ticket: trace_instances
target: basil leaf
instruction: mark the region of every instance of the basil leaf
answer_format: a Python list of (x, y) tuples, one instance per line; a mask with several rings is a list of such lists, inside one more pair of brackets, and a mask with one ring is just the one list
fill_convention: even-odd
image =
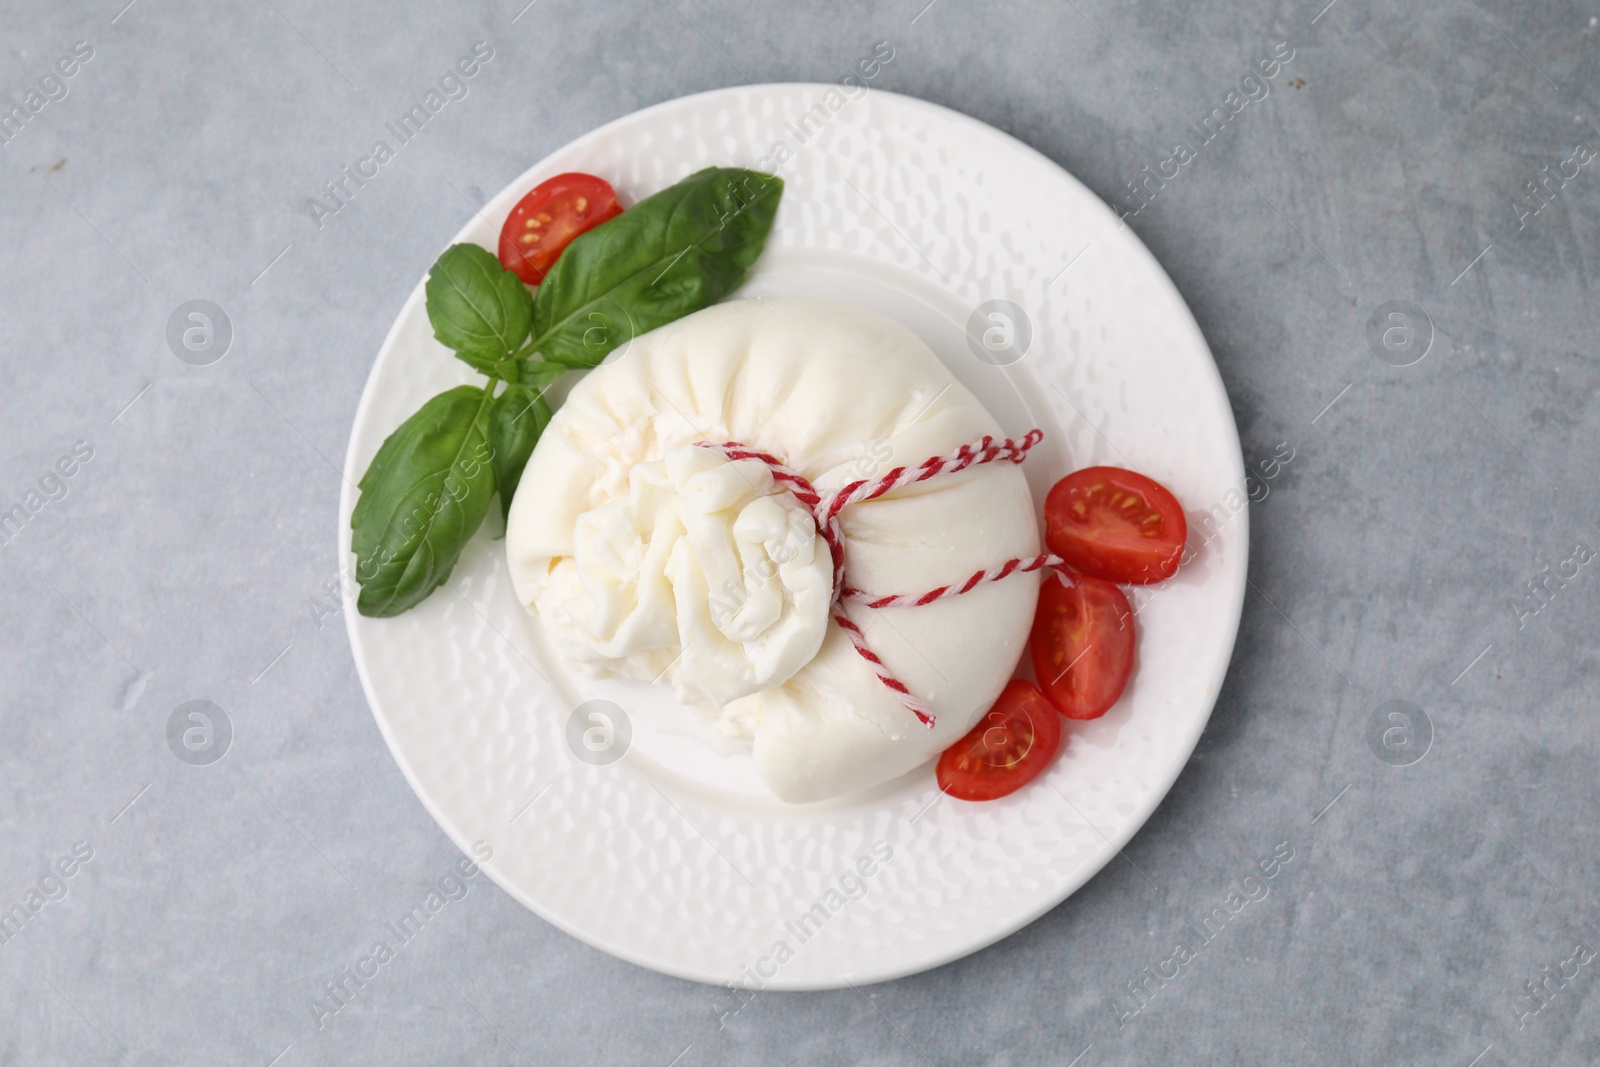
[(573, 369), (564, 364), (542, 361), (524, 360), (521, 365), (518, 378), (513, 380), (542, 394), (547, 388), (568, 371)]
[(463, 385), (434, 397), (386, 438), (359, 484), (361, 495), (352, 514), (352, 545), (357, 557), (358, 609), (362, 615), (377, 617), (395, 616), (421, 601), (447, 579), (464, 546), (484, 519), (496, 486), (487, 438), (490, 391)]
[(707, 168), (656, 194), (575, 239), (556, 261), (533, 301), (532, 348), (549, 360), (581, 367), (597, 366), (606, 354), (640, 334), (712, 304), (739, 286), (760, 253), (775, 217), (784, 182), (777, 177), (739, 168)]
[(487, 431), (496, 484), (499, 491), (503, 517), (508, 520), (512, 501), (524, 469), (541, 434), (552, 418), (552, 411), (538, 390), (519, 384), (509, 386), (490, 408)]
[(436, 338), (478, 371), (492, 376), (500, 360), (513, 353), (527, 337), (532, 314), (532, 295), (513, 272), (504, 270), (495, 256), (475, 244), (456, 244), (445, 251), (434, 264), (425, 286), (427, 313)]

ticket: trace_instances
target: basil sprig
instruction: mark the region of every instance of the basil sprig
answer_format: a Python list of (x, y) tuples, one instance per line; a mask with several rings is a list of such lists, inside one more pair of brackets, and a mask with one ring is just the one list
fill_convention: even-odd
[(453, 245), (436, 260), (425, 286), (426, 308), (436, 339), (489, 380), (482, 386), (460, 386), (435, 396), (386, 438), (359, 483), (361, 494), (351, 519), (361, 615), (396, 616), (424, 599), (446, 581), (468, 540), (481, 524), (497, 491), (506, 517), (525, 466), (553, 413), (543, 395), (567, 369), (593, 367), (633, 337), (710, 305), (740, 286), (765, 244), (783, 191), (780, 178), (738, 168), (707, 168), (650, 197), (571, 242), (534, 295), (488, 251), (475, 245)]

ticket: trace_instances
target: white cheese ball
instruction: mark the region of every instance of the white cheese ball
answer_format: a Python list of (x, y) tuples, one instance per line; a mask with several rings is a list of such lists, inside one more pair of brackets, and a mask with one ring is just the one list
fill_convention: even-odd
[[(726, 732), (751, 736), (757, 770), (776, 797), (796, 804), (835, 797), (890, 780), (929, 760), (968, 731), (998, 695), (1019, 660), (1033, 618), (1039, 576), (1021, 573), (926, 606), (872, 610), (851, 602), (843, 607), (891, 672), (934, 711), (938, 725), (930, 731), (884, 686), (831, 616), (832, 559), (808, 512), (755, 460), (732, 461), (696, 443), (735, 441), (779, 457), (823, 493), (1002, 433), (995, 420), (912, 332), (889, 319), (843, 303), (772, 297), (719, 304), (637, 338), (616, 361), (586, 374), (559, 409), (534, 450), (511, 509), (505, 547), (518, 600), (537, 614), (551, 643), (582, 670), (670, 684), (682, 701), (708, 709)], [(937, 476), (842, 512), (847, 583), (874, 596), (920, 594), (1041, 549), (1031, 496), (1020, 468), (1006, 461)]]

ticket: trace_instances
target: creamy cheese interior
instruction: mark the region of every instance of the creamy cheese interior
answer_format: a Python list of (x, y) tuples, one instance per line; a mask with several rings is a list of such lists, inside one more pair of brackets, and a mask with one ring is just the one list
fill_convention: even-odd
[[(778, 798), (802, 803), (853, 792), (898, 776), (931, 758), (970, 728), (1009, 678), (1026, 640), (1037, 591), (1037, 575), (1016, 575), (932, 605), (871, 611), (851, 603), (845, 608), (885, 664), (939, 717), (935, 730), (923, 728), (862, 660), (831, 616), (832, 562), (807, 510), (756, 460), (733, 461), (696, 443), (736, 441), (776, 455), (823, 491), (943, 454), (1001, 428), (914, 334), (890, 320), (840, 303), (765, 298), (720, 304), (638, 338), (619, 359), (584, 376), (539, 441), (512, 506), (506, 542), (513, 584), (554, 645), (583, 671), (669, 683), (683, 702), (702, 708), (725, 733), (751, 737), (758, 771)], [(1022, 472), (1007, 462), (942, 476), (844, 510), (848, 582), (872, 594), (920, 593), (1012, 558), (1039, 552), (1036, 517)]]
[(789, 494), (777, 492), (769, 467), (756, 460), (730, 462), (721, 453), (693, 445), (676, 445), (662, 459), (637, 463), (629, 469), (627, 491), (577, 515), (570, 560), (552, 567), (547, 585), (534, 596), (541, 616), (569, 624), (560, 636), (578, 640), (573, 655), (612, 662), (673, 650), (679, 656), (670, 673), (682, 699), (717, 707), (783, 683), (817, 654), (826, 631), (832, 586), (832, 561), (808, 511)]

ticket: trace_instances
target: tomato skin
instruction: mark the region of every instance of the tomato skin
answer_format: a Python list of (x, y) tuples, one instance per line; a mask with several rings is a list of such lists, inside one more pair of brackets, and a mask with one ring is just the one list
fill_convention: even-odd
[(1075, 570), (1094, 577), (1124, 584), (1147, 584), (1164, 580), (1176, 574), (1187, 536), (1187, 521), (1178, 500), (1163, 485), (1139, 473), (1115, 467), (1092, 467), (1076, 471), (1056, 483), (1045, 500), (1046, 546)]
[(941, 790), (958, 799), (972, 801), (994, 800), (1016, 791), (1039, 775), (1052, 761), (1061, 743), (1061, 722), (1056, 710), (1033, 683), (1022, 680), (1010, 680), (996, 701), (967, 735), (950, 746), (939, 758), (935, 774)]
[(574, 238), (621, 213), (622, 209), (612, 187), (602, 179), (588, 174), (573, 172), (558, 175), (539, 184), (517, 203), (505, 221), (499, 238), (498, 257), (502, 265), (530, 286), (540, 284), (557, 259)]
[(1084, 575), (1069, 575), (1066, 582), (1053, 573), (1043, 581), (1030, 642), (1031, 659), (1039, 685), (1054, 706), (1068, 719), (1089, 720), (1103, 716), (1121, 697), (1133, 669), (1135, 644), (1132, 609), (1122, 590), (1112, 583)]

